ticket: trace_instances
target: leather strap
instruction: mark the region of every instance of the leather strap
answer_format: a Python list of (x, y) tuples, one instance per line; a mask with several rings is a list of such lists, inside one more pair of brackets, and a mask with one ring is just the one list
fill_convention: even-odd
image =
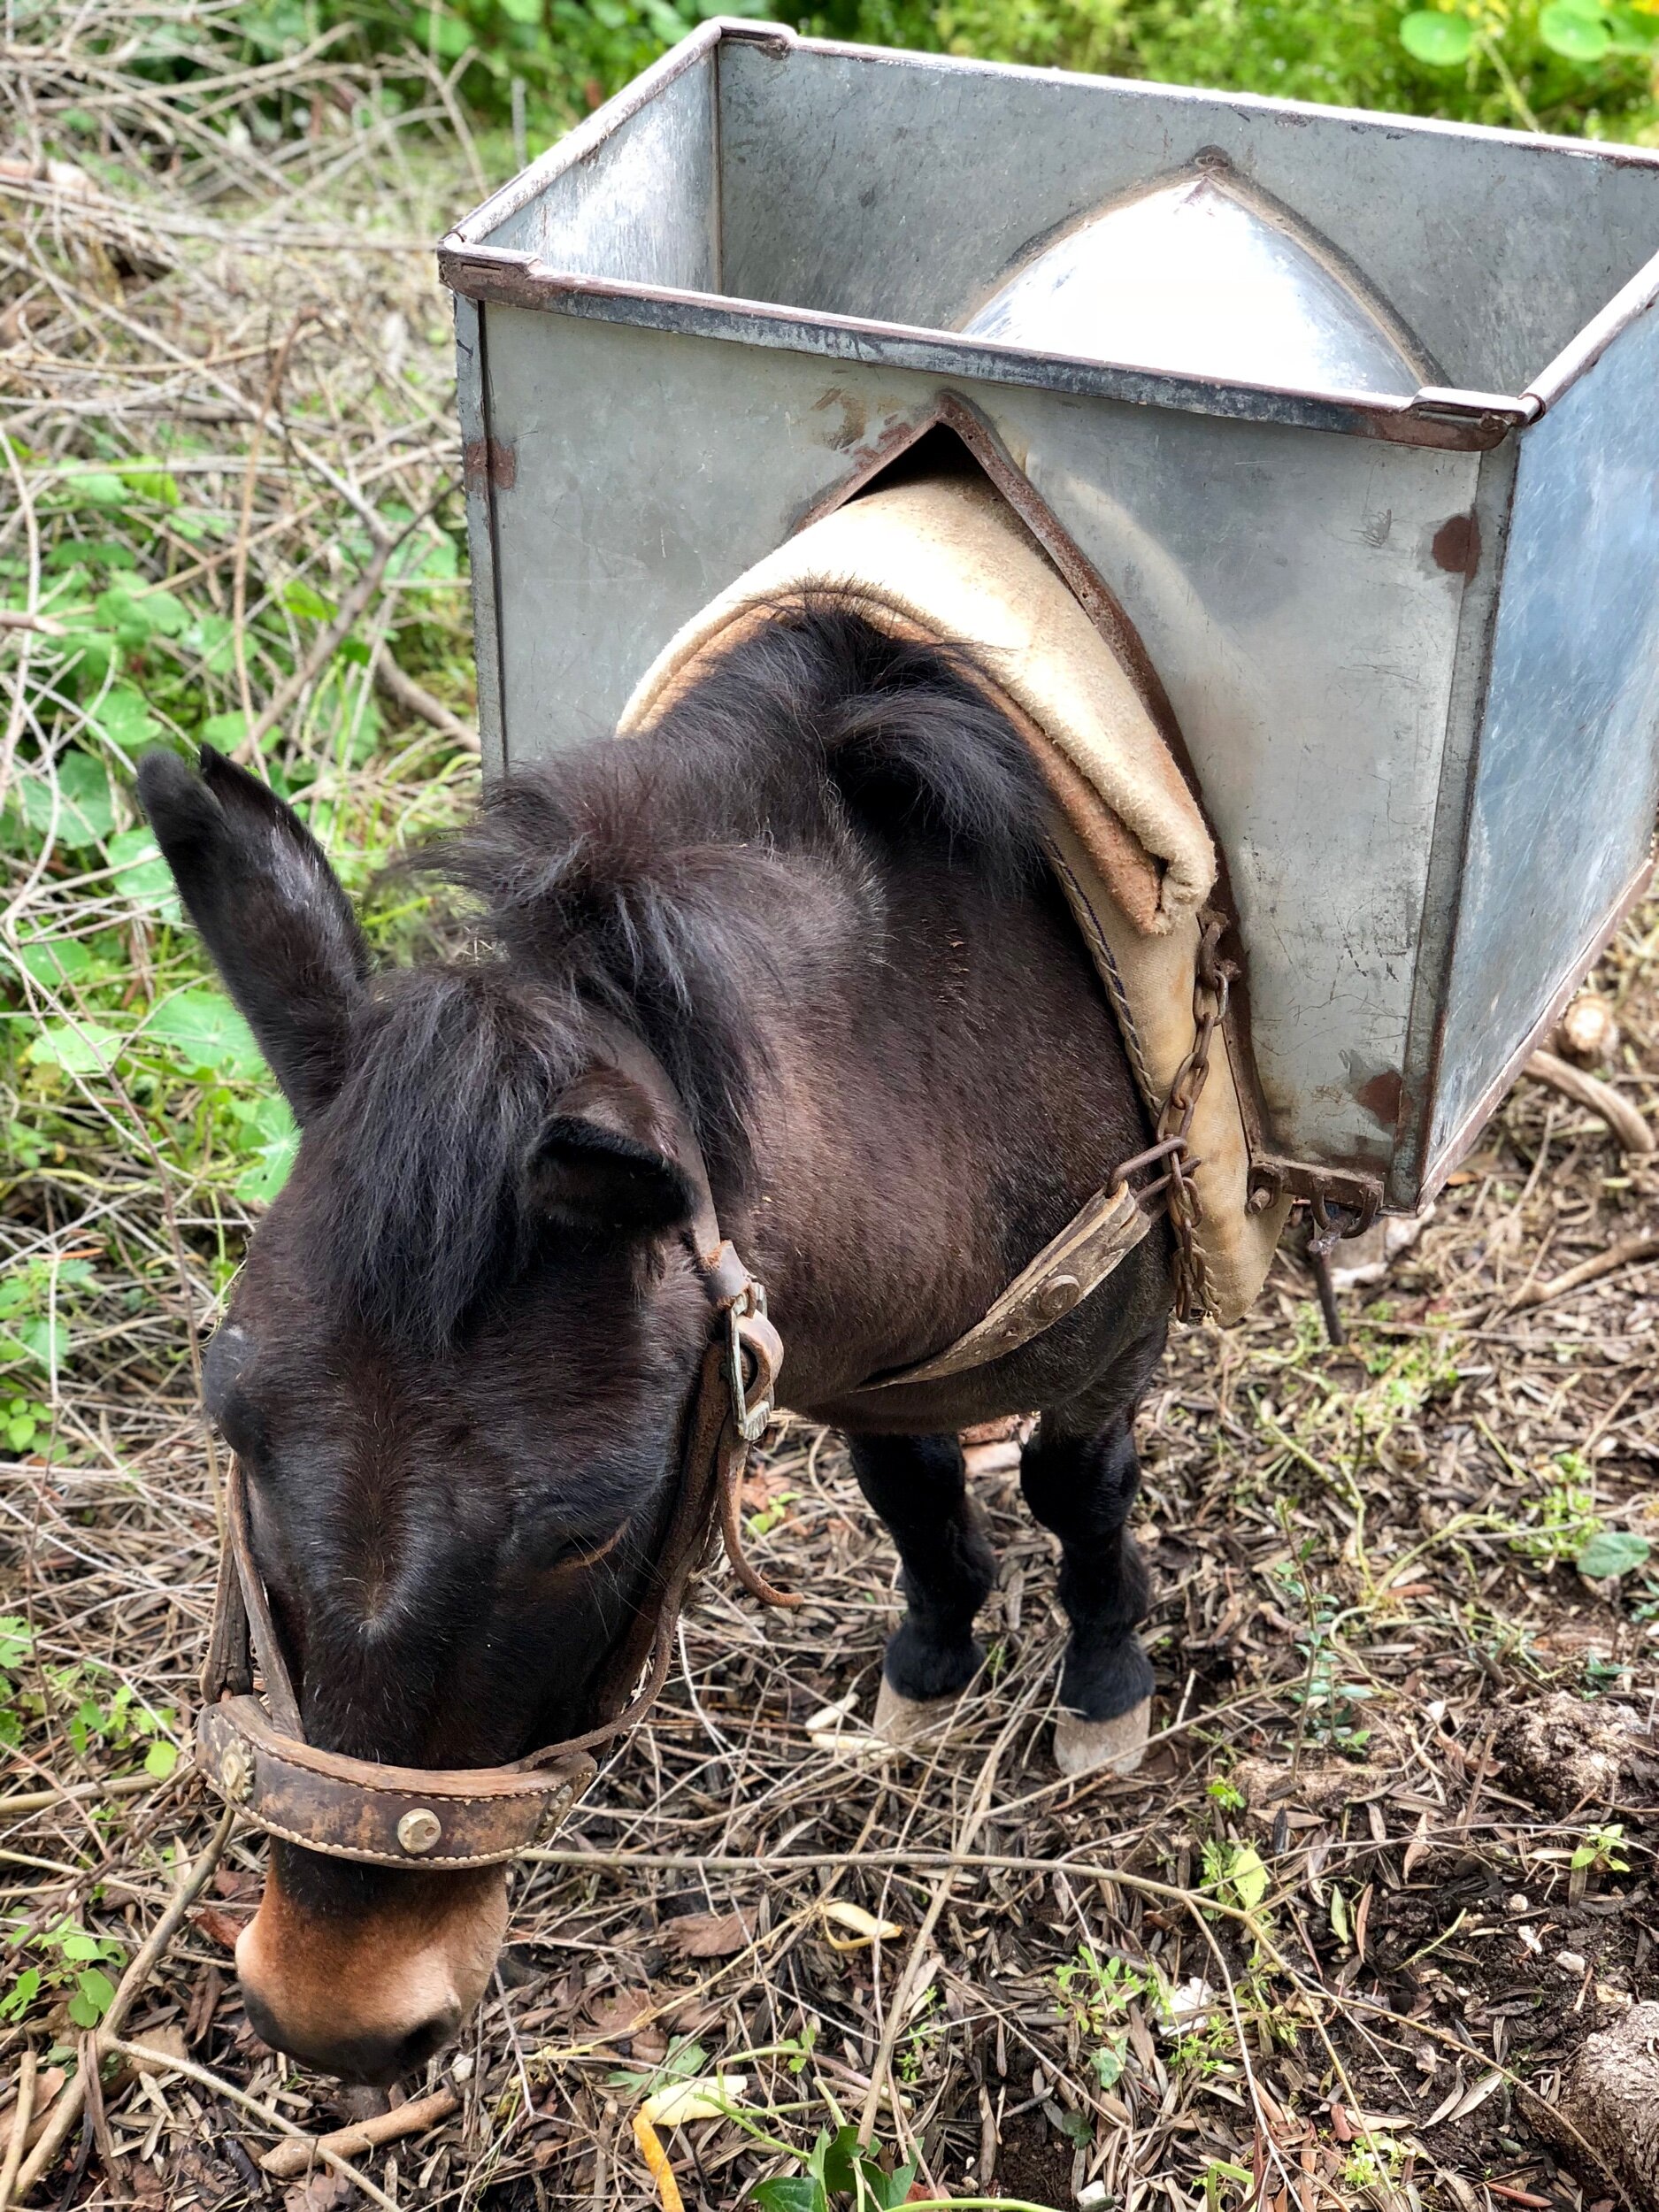
[(979, 1322), (938, 1354), (906, 1368), (876, 1377), (856, 1394), (944, 1379), (1008, 1356), (1064, 1317), (1094, 1292), (1149, 1233), (1152, 1217), (1126, 1182), (1119, 1181), (1094, 1198), (1001, 1294)]
[(225, 1798), (264, 1831), (329, 1856), (381, 1865), (455, 1870), (495, 1863), (551, 1835), (587, 1788), (597, 1769), (592, 1758), (577, 1754), (534, 1772), (504, 1769), (431, 1770), (385, 1765), (317, 1750), (275, 1724), (257, 1699), (247, 1694), (204, 1709), (196, 1728), (199, 1763)]

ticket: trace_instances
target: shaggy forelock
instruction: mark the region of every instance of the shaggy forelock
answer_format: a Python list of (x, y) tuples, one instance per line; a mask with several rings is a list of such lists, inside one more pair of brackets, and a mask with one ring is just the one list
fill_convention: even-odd
[(329, 1113), (324, 1138), (331, 1246), (339, 1276), (365, 1319), (396, 1336), (430, 1342), (447, 1339), (488, 1279), (510, 1268), (521, 1252), (526, 1226), (521, 1198), (524, 1178), (553, 1099), (589, 1058), (570, 997), (525, 987), (496, 960), (417, 969), (391, 978), (357, 1020), (350, 1071)]

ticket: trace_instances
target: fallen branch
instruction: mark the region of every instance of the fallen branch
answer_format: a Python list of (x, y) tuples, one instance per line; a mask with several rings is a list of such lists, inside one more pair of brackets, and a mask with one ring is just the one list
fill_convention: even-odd
[(1545, 1049), (1536, 1050), (1526, 1062), (1524, 1072), (1583, 1106), (1603, 1121), (1624, 1152), (1650, 1156), (1655, 1149), (1655, 1137), (1639, 1110), (1611, 1087)]
[[(220, 1859), (236, 1818), (235, 1808), (226, 1807), (204, 1849), (181, 1877), (173, 1897), (123, 1976), (91, 2046), (98, 2062), (118, 2048), (120, 2028)], [(55, 2104), (49, 2124), (23, 2164), (17, 2179), (16, 2193), (19, 2203), (36, 2186), (59, 2156), (82, 2112), (87, 2098), (86, 2070), (82, 2066), (65, 2087)]]
[(459, 747), (477, 754), (480, 749), (480, 737), (437, 698), (404, 671), (384, 643), (376, 654), (373, 673), (377, 688), (403, 712), (429, 725)]
[(304, 2175), (318, 2157), (332, 2152), (350, 2158), (409, 2135), (422, 2133), (454, 2114), (461, 2101), (454, 2090), (446, 2088), (315, 2139), (308, 2137), (286, 2139), (265, 2153), (258, 2162), (263, 2171), (285, 2180)]
[(1629, 1264), (1659, 1257), (1659, 1236), (1645, 1235), (1625, 1238), (1547, 1282), (1525, 1286), (1509, 1303), (1513, 1310), (1531, 1308), (1553, 1300)]
[(17, 1818), (47, 1810), (60, 1802), (137, 1795), (159, 1787), (166, 1778), (144, 1774), (70, 1786), (64, 1786), (0, 1798), (0, 1816)]
[(24, 2049), (20, 2063), (17, 2095), (4, 2163), (0, 2168), (0, 2212), (4, 2212), (11, 2204), (34, 2113), (34, 2101), (37, 2065), (36, 2055), (32, 2046)]

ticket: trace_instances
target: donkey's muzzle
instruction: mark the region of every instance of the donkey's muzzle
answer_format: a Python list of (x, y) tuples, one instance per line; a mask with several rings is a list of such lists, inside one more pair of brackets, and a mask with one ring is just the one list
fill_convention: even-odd
[(586, 1790), (597, 1770), (592, 1757), (575, 1753), (535, 1768), (430, 1770), (385, 1765), (322, 1750), (275, 1728), (257, 1697), (244, 1694), (204, 1707), (197, 1719), (198, 1763), (209, 1782), (253, 1824), (273, 1835), (329, 1857), (410, 1870), (450, 1870), (495, 1865), (551, 1837)]

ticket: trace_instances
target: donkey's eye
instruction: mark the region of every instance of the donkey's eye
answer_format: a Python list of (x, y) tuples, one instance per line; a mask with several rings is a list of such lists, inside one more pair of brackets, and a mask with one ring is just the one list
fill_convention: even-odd
[(628, 1524), (625, 1521), (607, 1532), (601, 1534), (588, 1533), (571, 1537), (557, 1548), (545, 1563), (549, 1571), (594, 1565), (613, 1549), (626, 1532)]

